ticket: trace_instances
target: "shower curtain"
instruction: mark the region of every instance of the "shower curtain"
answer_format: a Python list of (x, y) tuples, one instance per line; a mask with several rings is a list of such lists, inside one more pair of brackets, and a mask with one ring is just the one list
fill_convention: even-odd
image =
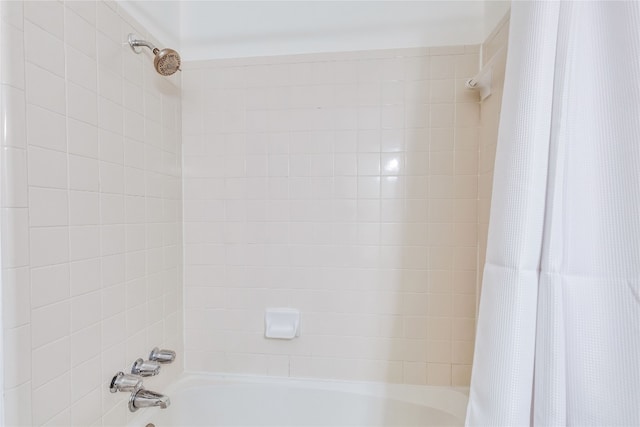
[(601, 425), (640, 425), (640, 2), (517, 2), (513, 1), (506, 78), (496, 158), (490, 228), (479, 315), (475, 356), (467, 420), (467, 425)]

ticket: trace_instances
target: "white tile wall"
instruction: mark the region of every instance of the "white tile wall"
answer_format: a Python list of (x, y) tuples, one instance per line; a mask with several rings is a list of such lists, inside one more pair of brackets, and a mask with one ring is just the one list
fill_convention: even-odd
[[(184, 207), (185, 233), (185, 322), (186, 368), (191, 370), (448, 385), (468, 385), (474, 335), (477, 241), (478, 129), (480, 116), (477, 97), (464, 90), (464, 79), (477, 73), (478, 46), (451, 47), (258, 58), (187, 63), (183, 75)], [(291, 306), (302, 310), (302, 336), (294, 341), (274, 341), (263, 339), (263, 311), (269, 306)]]
[[(129, 31), (147, 39), (152, 37), (112, 2), (76, 1), (0, 2), (1, 103), (3, 136), (0, 155), (2, 161), (1, 192), (5, 426), (58, 425), (65, 426), (124, 425), (128, 415), (126, 394), (112, 395), (106, 388), (114, 372), (128, 369), (135, 358), (145, 356), (155, 344), (177, 349), (182, 357), (181, 96), (179, 76), (168, 79), (157, 76), (148, 57), (133, 54), (124, 42)], [(149, 388), (161, 388), (181, 371), (181, 363), (163, 367), (163, 376), (146, 382)]]
[[(478, 46), (468, 46), (243, 59), (185, 64), (183, 99), (178, 78), (158, 78), (147, 58), (132, 54), (123, 42), (129, 32), (153, 38), (111, 1), (0, 2), (1, 107), (4, 133), (0, 155), (3, 185), (1, 202), (5, 401), (6, 425), (122, 425), (127, 421), (126, 398), (105, 391), (111, 376), (156, 344), (182, 349), (182, 194), (184, 190), (186, 346), (187, 369), (287, 376), (356, 379), (423, 384), (468, 384), (475, 325), (477, 247), (484, 245), (492, 151), (477, 141), (493, 141), (474, 93), (463, 89), (464, 79), (477, 70)], [(303, 335), (295, 342), (271, 342), (261, 337), (265, 306), (296, 306), (303, 312)], [(161, 387), (182, 369), (173, 364), (161, 378), (149, 380), (149, 387)], [(183, 189), (181, 139), (185, 144)]]

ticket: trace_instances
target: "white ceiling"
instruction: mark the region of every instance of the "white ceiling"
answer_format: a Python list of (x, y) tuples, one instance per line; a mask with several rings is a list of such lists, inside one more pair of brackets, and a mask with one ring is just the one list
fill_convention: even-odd
[(161, 1), (121, 0), (120, 4), (133, 15), (161, 41), (172, 47), (179, 48), (184, 60), (190, 60), (303, 53), (479, 43), (508, 9), (509, 1), (404, 1), (400, 0), (382, 1), (194, 1)]

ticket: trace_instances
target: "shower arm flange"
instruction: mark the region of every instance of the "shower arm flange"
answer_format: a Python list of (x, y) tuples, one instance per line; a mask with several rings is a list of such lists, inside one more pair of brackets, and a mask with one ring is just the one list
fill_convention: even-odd
[(157, 54), (158, 50), (154, 45), (146, 41), (137, 39), (135, 35), (132, 32), (128, 37), (128, 42), (131, 48), (135, 53), (140, 54), (142, 51), (141, 47), (143, 46), (148, 48), (155, 54)]

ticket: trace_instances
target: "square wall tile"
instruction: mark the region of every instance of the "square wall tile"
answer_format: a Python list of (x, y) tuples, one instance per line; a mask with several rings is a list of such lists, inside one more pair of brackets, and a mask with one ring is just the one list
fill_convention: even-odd
[[(126, 369), (125, 343), (141, 343), (145, 349), (156, 346), (181, 350), (182, 286), (182, 221), (181, 98), (180, 79), (157, 79), (139, 58), (121, 45), (128, 32), (150, 35), (113, 2), (83, 2), (36, 1), (3, 3), (1, 9), (3, 23), (0, 41), (2, 88), (1, 108), (3, 112), (2, 181), (6, 184), (2, 196), (2, 263), (5, 339), (5, 419), (12, 425), (96, 425), (114, 409), (103, 397), (102, 385), (116, 371)], [(134, 295), (143, 317), (127, 319), (127, 279), (141, 284), (142, 291)], [(142, 242), (128, 240), (126, 225), (142, 227)], [(147, 281), (159, 284), (158, 292), (147, 293)], [(127, 243), (136, 243), (135, 255), (127, 254)], [(180, 374), (180, 365), (168, 371), (169, 378)], [(126, 324), (135, 320), (135, 330)], [(125, 166), (136, 171), (127, 175)]]

